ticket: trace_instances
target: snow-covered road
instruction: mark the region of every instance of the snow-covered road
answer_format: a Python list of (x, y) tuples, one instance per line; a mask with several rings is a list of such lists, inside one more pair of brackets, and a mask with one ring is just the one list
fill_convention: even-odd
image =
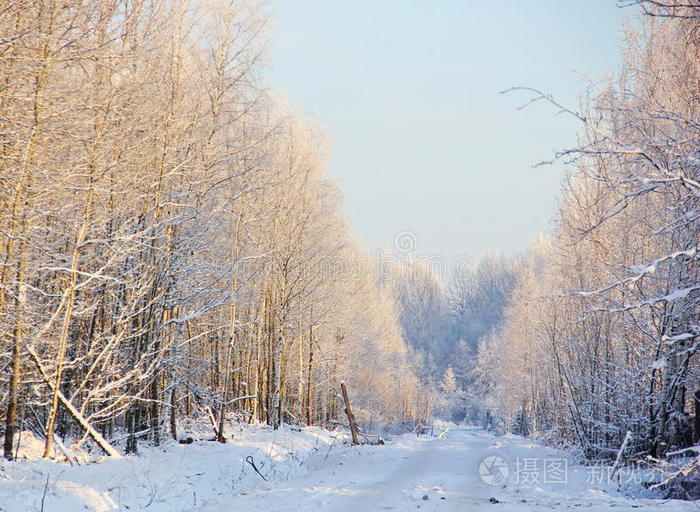
[[(451, 430), (443, 439), (404, 437), (386, 446), (356, 449), (336, 457), (327, 457), (323, 469), (312, 471), (299, 479), (282, 485), (259, 489), (236, 498), (234, 502), (243, 510), (356, 512), (392, 510), (459, 511), (486, 510), (490, 511), (555, 510), (601, 511), (613, 508), (618, 511), (661, 510), (689, 510), (693, 505), (686, 502), (651, 500), (631, 500), (618, 493), (614, 485), (604, 485), (590, 474), (590, 469), (579, 466), (569, 466), (562, 453), (545, 448), (526, 439), (509, 435), (497, 437), (482, 429), (466, 429)], [(494, 483), (491, 478), (498, 474), (491, 466), (481, 464), (485, 461), (504, 461), (510, 474), (503, 483)], [(480, 466), (484, 479), (479, 473)]]
[(419, 507), (425, 510), (470, 510), (480, 501), (474, 497), (488, 492), (487, 485), (481, 482), (474, 470), (488, 452), (488, 441), (480, 439), (477, 433), (454, 432), (447, 435), (445, 439), (429, 438), (415, 438), (401, 439), (385, 446), (352, 450), (329, 461), (329, 467), (311, 473), (300, 479), (277, 488), (261, 490), (239, 498), (242, 508), (248, 510), (286, 510), (315, 511), (320, 510), (337, 511), (402, 510)]
[[(508, 434), (499, 436), (477, 428), (455, 427), (442, 438), (405, 434), (382, 446), (350, 446), (342, 441), (347, 436), (318, 428), (284, 427), (276, 431), (264, 426), (232, 425), (226, 445), (202, 440), (186, 446), (170, 442), (159, 448), (142, 448), (140, 457), (102, 458), (98, 462), (71, 466), (39, 458), (43, 442), (26, 433), (23, 445), (26, 456), (18, 462), (0, 462), (0, 512), (223, 512), (336, 512), (409, 511), (490, 511), (495, 512), (561, 510), (590, 511), (631, 511), (650, 510), (668, 512), (700, 510), (700, 506), (685, 501), (635, 500), (620, 493), (617, 484), (608, 482), (604, 472), (573, 464), (565, 453), (550, 449), (532, 440)], [(256, 473), (247, 459), (254, 462), (260, 473)]]

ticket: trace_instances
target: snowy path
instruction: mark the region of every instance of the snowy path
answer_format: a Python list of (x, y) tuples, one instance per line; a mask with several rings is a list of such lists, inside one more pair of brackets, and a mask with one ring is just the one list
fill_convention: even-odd
[(514, 436), (496, 437), (490, 433), (476, 429), (450, 431), (445, 438), (404, 438), (383, 447), (364, 447), (333, 460), (326, 460), (326, 469), (311, 472), (298, 480), (264, 490), (260, 489), (236, 498), (233, 502), (242, 510), (259, 511), (323, 511), (356, 512), (392, 510), (459, 511), (571, 510), (600, 511), (612, 508), (617, 511), (662, 510), (688, 510), (693, 504), (655, 500), (629, 500), (614, 490), (609, 494), (586, 484), (585, 468), (578, 467), (568, 468), (568, 482), (543, 485), (539, 482), (524, 485), (515, 483), (488, 485), (478, 475), (479, 464), (488, 456), (501, 455), (511, 463), (518, 458), (555, 460), (561, 457), (561, 453), (533, 444), (529, 440)]
[[(570, 465), (565, 472), (566, 481), (544, 483), (543, 464), (566, 461), (566, 455), (527, 438), (511, 435), (498, 436), (480, 429), (463, 427), (448, 432), (444, 439), (403, 435), (382, 446), (350, 446), (339, 442), (343, 436), (317, 428), (285, 428), (275, 431), (267, 427), (238, 425), (228, 433), (236, 437), (226, 444), (203, 441), (184, 446), (172, 443), (160, 448), (143, 448), (139, 457), (103, 458), (99, 463), (70, 466), (40, 459), (42, 442), (24, 440), (25, 451), (39, 453), (32, 459), (0, 464), (0, 512), (232, 512), (359, 512), (420, 510), (445, 512), (470, 511), (510, 512), (517, 511), (630, 511), (651, 510), (665, 512), (700, 510), (700, 503), (656, 500), (634, 500), (621, 495), (615, 484), (591, 481), (591, 468)], [(492, 486), (478, 474), (483, 459), (498, 456), (509, 471), (507, 478)], [(254, 472), (245, 459), (254, 460), (267, 482)], [(519, 471), (524, 462), (532, 463), (538, 473)]]
[[(480, 457), (481, 448), (474, 450), (459, 440), (417, 439), (371, 449), (370, 453), (342, 457), (329, 469), (312, 473), (291, 486), (256, 492), (240, 504), (246, 509), (256, 510), (270, 507), (269, 510), (290, 510), (290, 499), (295, 506), (294, 510), (364, 511), (369, 510), (403, 510), (408, 505), (419, 505), (426, 510), (460, 510), (474, 503), (469, 491), (475, 477), (462, 469), (468, 467)], [(428, 495), (428, 501), (423, 500), (423, 495)], [(451, 507), (446, 507), (448, 499)]]

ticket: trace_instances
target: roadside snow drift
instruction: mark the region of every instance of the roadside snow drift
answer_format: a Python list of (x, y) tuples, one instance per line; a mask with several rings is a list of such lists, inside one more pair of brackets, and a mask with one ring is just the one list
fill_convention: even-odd
[(284, 512), (416, 510), (427, 511), (526, 511), (530, 510), (625, 511), (653, 510), (667, 512), (688, 511), (693, 504), (674, 500), (632, 499), (621, 493), (616, 482), (604, 478), (606, 472), (573, 464), (565, 453), (543, 447), (529, 439), (511, 435), (498, 436), (480, 429), (454, 428), (441, 438), (404, 435), (382, 446), (351, 446), (344, 442), (345, 436), (316, 428), (299, 429), (287, 427), (274, 431), (268, 428), (240, 425), (231, 431), (235, 439), (226, 444), (202, 441), (187, 445), (170, 444), (160, 449), (142, 449), (140, 456), (101, 461), (74, 467), (43, 460), (24, 460), (5, 464), (0, 484), (0, 512), (26, 512), (41, 511), (48, 512), (110, 511), (201, 512), (255, 511)]

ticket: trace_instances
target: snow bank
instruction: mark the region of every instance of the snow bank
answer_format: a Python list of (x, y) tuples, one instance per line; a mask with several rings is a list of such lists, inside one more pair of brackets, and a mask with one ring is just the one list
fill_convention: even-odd
[(21, 460), (2, 463), (0, 477), (0, 512), (31, 512), (43, 510), (47, 512), (72, 512), (85, 511), (98, 512), (147, 510), (157, 512), (226, 510), (234, 496), (258, 489), (270, 489), (319, 466), (328, 452), (347, 449), (342, 443), (344, 435), (313, 427), (301, 429), (286, 426), (277, 431), (261, 426), (237, 425), (227, 432), (228, 442), (224, 444), (208, 441), (195, 441), (187, 446), (170, 441), (160, 448), (140, 447), (140, 455), (116, 459), (105, 457), (86, 465), (75, 466), (39, 459), (44, 443), (24, 432), (20, 449)]

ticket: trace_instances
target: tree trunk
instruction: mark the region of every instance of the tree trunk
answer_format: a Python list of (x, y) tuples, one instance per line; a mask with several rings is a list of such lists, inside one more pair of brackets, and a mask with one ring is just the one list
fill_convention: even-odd
[(307, 378), (306, 401), (306, 421), (308, 426), (313, 425), (313, 419), (312, 415), (313, 409), (313, 404), (312, 400), (313, 396), (312, 391), (313, 379), (312, 381), (313, 369), (313, 358), (314, 354), (313, 345), (313, 326), (310, 325), (309, 329), (308, 352)]
[(60, 388), (71, 324), (75, 305), (80, 253), (80, 248), (86, 237), (92, 205), (94, 190), (91, 176), (88, 191), (84, 207), (81, 226), (75, 238), (72, 254), (69, 281), (69, 287), (67, 303), (60, 335), (56, 360), (57, 364), (52, 389), (51, 405), (45, 431), (46, 436), (43, 457), (49, 457), (52, 449), (54, 429), (58, 412)]
[(25, 287), (23, 283), (24, 279), (24, 244), (22, 244), (17, 268), (17, 278), (18, 290), (15, 302), (15, 321), (11, 360), (11, 374), (8, 392), (8, 402), (5, 421), (4, 456), (7, 460), (12, 460), (13, 456), (14, 435), (18, 430), (17, 418), (19, 405), (19, 393), (22, 375), (21, 356), (21, 349), (23, 342), (23, 331), (24, 303), (26, 299)]
[(694, 394), (694, 413), (695, 411), (693, 426), (693, 442), (697, 443), (700, 439), (700, 390), (696, 390)]
[(279, 428), (281, 424), (281, 374), (282, 354), (283, 336), (279, 335), (275, 340), (273, 351), (273, 365), (274, 371), (272, 387), (272, 409), (271, 413), (272, 419), (272, 425), (275, 430)]

